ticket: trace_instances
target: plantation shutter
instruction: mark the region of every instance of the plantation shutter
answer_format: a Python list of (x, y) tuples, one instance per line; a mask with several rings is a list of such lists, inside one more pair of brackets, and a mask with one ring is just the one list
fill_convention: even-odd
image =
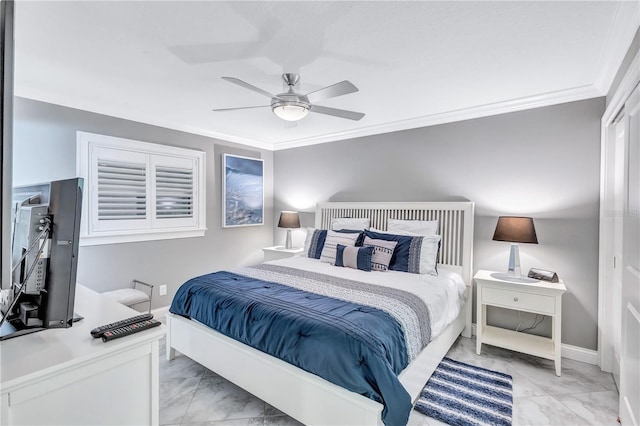
[(196, 191), (196, 176), (195, 171), (196, 163), (194, 159), (158, 155), (154, 155), (151, 160), (154, 177), (154, 217), (153, 222), (155, 227), (171, 227), (194, 226), (196, 222), (195, 212), (197, 208)]
[(140, 220), (146, 219), (146, 169), (144, 164), (128, 163), (110, 160), (98, 160), (98, 184), (97, 188), (98, 196), (98, 220), (121, 220), (125, 219)]
[(78, 174), (85, 178), (81, 232), (81, 245), (90, 245), (204, 236), (206, 230), (205, 197), (206, 169), (205, 152), (172, 146), (162, 145), (83, 132), (78, 132), (77, 155)]
[(91, 152), (91, 160), (94, 167), (91, 174), (93, 175), (90, 207), (91, 227), (93, 231), (131, 230), (144, 229), (150, 227), (148, 188), (149, 184), (148, 169), (148, 160), (146, 154), (102, 147), (94, 147)]

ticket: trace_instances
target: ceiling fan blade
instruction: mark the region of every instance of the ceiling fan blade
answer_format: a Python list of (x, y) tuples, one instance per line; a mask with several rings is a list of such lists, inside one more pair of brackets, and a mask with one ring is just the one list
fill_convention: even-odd
[(359, 90), (357, 87), (347, 80), (328, 86), (306, 94), (310, 102), (314, 103), (331, 98), (340, 96), (356, 92)]
[(364, 117), (366, 114), (357, 112), (345, 110), (333, 108), (315, 105), (311, 105), (310, 111), (322, 114), (334, 116), (338, 117), (352, 120), (357, 121)]
[(279, 98), (275, 95), (265, 91), (242, 80), (232, 77), (223, 77), (221, 78), (227, 81), (238, 85), (245, 88), (261, 94), (270, 98)]
[(244, 107), (226, 108), (222, 108), (214, 109), (211, 111), (220, 112), (237, 110), (249, 109), (260, 108), (270, 107), (270, 105), (265, 105), (261, 106), (252, 106)]

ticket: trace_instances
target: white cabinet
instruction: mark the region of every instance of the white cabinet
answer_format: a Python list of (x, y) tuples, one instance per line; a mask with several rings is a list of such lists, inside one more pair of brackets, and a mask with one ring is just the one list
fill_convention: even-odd
[(262, 249), (264, 253), (264, 262), (268, 261), (281, 259), (291, 257), (302, 254), (304, 248), (297, 248), (287, 249), (283, 246), (276, 246), (274, 247), (267, 247)]
[(90, 334), (92, 328), (139, 314), (135, 311), (108, 299), (85, 287), (78, 285), (76, 289), (75, 311), (86, 318), (67, 329), (50, 329), (0, 342), (1, 367), (0, 372), (0, 425), (72, 425), (117, 424), (154, 425), (159, 424), (159, 340), (165, 335), (164, 325), (105, 343), (100, 339), (93, 339)]
[[(504, 274), (481, 270), (474, 276), (477, 292), (477, 339), (476, 353), (480, 355), (483, 343), (554, 360), (555, 364), (556, 375), (561, 376), (561, 322), (562, 294), (567, 290), (563, 282), (553, 283), (542, 281), (529, 282), (519, 281), (509, 281), (500, 277)], [(495, 306), (524, 312), (528, 312), (550, 316), (552, 320), (552, 337), (548, 338), (487, 325), (486, 320), (486, 306)]]

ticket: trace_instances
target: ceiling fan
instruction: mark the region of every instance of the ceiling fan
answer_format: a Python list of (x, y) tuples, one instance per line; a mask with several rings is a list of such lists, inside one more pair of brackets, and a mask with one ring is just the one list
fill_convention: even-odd
[(270, 105), (253, 106), (233, 108), (213, 109), (214, 112), (246, 109), (270, 107), (275, 115), (284, 120), (292, 122), (300, 120), (306, 116), (309, 111), (322, 114), (358, 121), (365, 116), (365, 114), (357, 112), (316, 105), (316, 102), (322, 101), (331, 98), (357, 92), (358, 88), (350, 82), (346, 80), (314, 91), (303, 95), (295, 92), (294, 87), (298, 82), (300, 78), (298, 74), (292, 73), (286, 73), (281, 76), (289, 88), (286, 92), (275, 95), (234, 77), (222, 77), (222, 79), (271, 98)]

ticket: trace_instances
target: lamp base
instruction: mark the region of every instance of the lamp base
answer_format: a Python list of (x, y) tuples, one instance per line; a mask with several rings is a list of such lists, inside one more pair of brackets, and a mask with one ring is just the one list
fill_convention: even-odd
[(521, 278), (521, 272), (519, 252), (519, 247), (518, 243), (511, 243), (510, 251), (510, 255), (508, 269), (507, 274), (510, 278), (514, 278), (518, 279)]
[(507, 273), (493, 273), (490, 275), (494, 278), (505, 281), (517, 282), (526, 283), (535, 283), (540, 281), (527, 277), (523, 277), (521, 274), (520, 260), (519, 253), (519, 247), (518, 243), (511, 243), (510, 254), (508, 269)]
[(286, 249), (292, 249), (292, 245), (291, 230), (289, 229), (287, 229), (285, 248)]

